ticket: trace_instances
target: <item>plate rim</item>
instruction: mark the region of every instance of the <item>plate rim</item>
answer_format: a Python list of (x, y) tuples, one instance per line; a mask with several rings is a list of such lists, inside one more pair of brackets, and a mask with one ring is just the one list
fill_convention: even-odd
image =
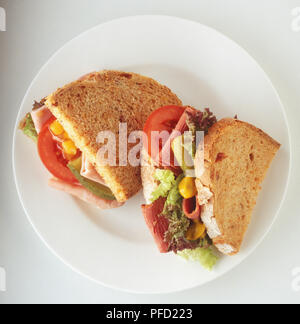
[[(90, 28), (80, 33), (69, 40), (52, 54), (41, 67), (29, 85), (22, 100), (17, 114), (12, 141), (12, 165), (14, 182), (16, 186), (18, 197), (25, 214), (34, 231), (49, 250), (63, 263), (76, 273), (83, 277), (104, 287), (119, 291), (140, 295), (161, 295), (186, 291), (191, 289), (198, 288), (218, 279), (227, 273), (236, 268), (250, 256), (255, 252), (269, 234), (280, 214), (282, 207), (286, 200), (291, 178), (292, 164), (293, 159), (292, 142), (290, 126), (288, 121), (286, 108), (282, 101), (280, 96), (269, 75), (260, 64), (241, 44), (217, 29), (208, 25), (192, 19), (187, 19), (174, 15), (162, 15), (156, 14), (152, 15), (147, 14), (143, 15), (131, 15), (105, 21)], [(128, 20), (141, 18), (146, 19), (171, 19), (191, 24), (199, 25), (214, 32), (238, 46), (259, 69), (263, 74), (265, 79), (269, 84), (277, 99), (284, 117), (288, 140), (288, 174), (283, 194), (278, 208), (268, 228), (258, 241), (249, 251), (245, 257), (240, 260), (226, 271), (216, 275), (205, 282), (200, 284), (192, 284), (184, 288), (179, 288), (161, 292), (160, 291), (146, 292), (122, 288), (103, 282), (92, 277), (76, 268), (68, 261), (59, 255), (46, 241), (36, 227), (26, 209), (23, 201), (19, 184), (17, 179), (16, 164), (16, 139), (20, 119), (22, 114), (21, 110), (34, 84), (48, 64), (53, 59), (66, 47), (71, 43), (98, 28), (105, 25), (117, 23)]]

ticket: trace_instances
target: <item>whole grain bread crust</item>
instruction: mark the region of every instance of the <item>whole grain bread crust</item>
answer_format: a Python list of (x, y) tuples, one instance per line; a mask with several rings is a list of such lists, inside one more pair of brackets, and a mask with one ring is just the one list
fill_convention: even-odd
[[(97, 171), (103, 178), (119, 202), (124, 202), (137, 193), (141, 188), (140, 166), (119, 166), (119, 140), (116, 141), (116, 166), (107, 165), (99, 157), (98, 152), (106, 143), (97, 143), (97, 137), (100, 131), (109, 131), (115, 134), (118, 140), (119, 123), (127, 123), (128, 135), (133, 131), (141, 131), (148, 117), (154, 110), (167, 105), (183, 105), (180, 100), (171, 90), (152, 79), (138, 74), (119, 71), (102, 71), (89, 74), (63, 87), (47, 97), (46, 105), (62, 125), (77, 147), (85, 154), (87, 158), (95, 167)], [(128, 152), (139, 143), (128, 144), (127, 152)]]

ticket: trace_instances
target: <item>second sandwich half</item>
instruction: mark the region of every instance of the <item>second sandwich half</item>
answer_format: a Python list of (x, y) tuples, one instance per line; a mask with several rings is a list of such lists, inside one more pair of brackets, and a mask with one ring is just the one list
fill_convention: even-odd
[[(40, 158), (53, 177), (49, 182), (52, 187), (69, 193), (85, 201), (104, 209), (118, 207), (141, 190), (140, 166), (133, 166), (129, 164), (125, 166), (119, 166), (118, 156), (119, 144), (117, 140), (116, 145), (116, 154), (117, 164), (113, 166), (102, 162), (97, 154), (102, 145), (97, 139), (99, 132), (109, 131), (117, 137), (119, 136), (119, 123), (126, 123), (128, 132), (141, 131), (149, 115), (159, 107), (167, 105), (182, 105), (181, 101), (171, 90), (152, 79), (137, 74), (118, 71), (102, 71), (89, 74), (72, 83), (65, 86), (44, 99), (40, 103), (36, 103), (32, 112), (26, 115), (20, 126), (24, 133), (37, 141)], [(134, 145), (129, 143), (127, 148), (128, 152)]]

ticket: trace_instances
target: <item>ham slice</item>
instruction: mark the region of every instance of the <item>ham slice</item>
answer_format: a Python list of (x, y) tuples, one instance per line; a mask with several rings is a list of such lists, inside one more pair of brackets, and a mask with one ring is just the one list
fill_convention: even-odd
[(49, 109), (45, 106), (42, 107), (38, 109), (36, 109), (31, 112), (31, 116), (37, 132), (39, 134), (43, 126), (52, 116), (52, 114)]
[(157, 245), (160, 252), (165, 253), (169, 252), (169, 243), (165, 239), (165, 234), (169, 227), (169, 223), (168, 219), (161, 214), (163, 210), (166, 199), (164, 198), (160, 198), (150, 205), (143, 205), (142, 208), (143, 213), (146, 223), (150, 230)]
[(94, 164), (91, 164), (85, 156), (85, 154), (82, 154), (82, 166), (80, 174), (84, 177), (88, 179), (103, 185), (107, 185), (106, 184), (104, 180), (98, 173), (93, 165)]
[(53, 178), (49, 180), (49, 186), (50, 186), (55, 189), (63, 191), (76, 197), (88, 203), (96, 205), (98, 208), (103, 209), (111, 209), (120, 207), (125, 203), (121, 203), (115, 200), (106, 200), (99, 197), (98, 197), (80, 185), (72, 184), (66, 182), (55, 178)]

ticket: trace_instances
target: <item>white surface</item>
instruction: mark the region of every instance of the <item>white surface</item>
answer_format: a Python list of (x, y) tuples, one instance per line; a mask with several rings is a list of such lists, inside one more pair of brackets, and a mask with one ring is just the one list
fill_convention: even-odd
[[(46, 186), (48, 176), (36, 153), (36, 148), (18, 129), (15, 134), (14, 167), (19, 191), (22, 203), (31, 222), (45, 243), (62, 259), (74, 269), (106, 286), (139, 293), (162, 293), (179, 291), (201, 285), (219, 277), (237, 265), (248, 256), (261, 241), (273, 223), (284, 198), (290, 171), (290, 141), (283, 108), (277, 94), (263, 71), (245, 51), (223, 35), (212, 29), (194, 22), (168, 16), (137, 16), (115, 20), (92, 29), (71, 41), (52, 57), (38, 74), (26, 95), (19, 114), (17, 125), (24, 117), (35, 98), (42, 98), (64, 84), (73, 80), (88, 72), (103, 69), (115, 69), (143, 74), (154, 78), (163, 84), (170, 86), (173, 91), (180, 96), (184, 103), (203, 109), (208, 106), (216, 113), (219, 118), (238, 115), (240, 119), (248, 121), (263, 129), (281, 143), (282, 147), (270, 169), (254, 213), (252, 222), (245, 239), (241, 252), (235, 257), (222, 258), (213, 272), (208, 272), (196, 264), (184, 262), (172, 254), (166, 255), (159, 254), (144, 222), (140, 207), (143, 202), (142, 194), (130, 200), (122, 208), (109, 211), (98, 211)], [(122, 50), (122, 55), (114, 55)], [(177, 38), (181, 39), (179, 47)]]
[[(298, 195), (300, 151), (296, 141), (293, 142), (293, 174), (287, 199), (271, 233), (256, 252), (238, 267), (222, 278), (202, 287), (180, 293), (162, 296), (139, 296), (118, 292), (98, 286), (74, 273), (56, 259), (42, 244), (29, 225), (17, 199), (11, 172), (11, 143), (6, 138), (12, 138), (14, 122), (20, 102), (30, 82), (41, 66), (53, 52), (79, 33), (101, 22), (125, 15), (144, 14), (162, 14), (175, 15), (201, 22), (218, 29), (235, 40), (252, 54), (268, 73), (276, 87), (286, 108), (293, 138), (299, 137), (299, 117), (298, 105), (300, 98), (298, 90), (300, 74), (299, 68), (300, 46), (300, 34), (291, 30), (292, 19), (291, 10), (299, 5), (299, 1), (226, 1), (221, 6), (220, 1), (188, 1), (184, 4), (180, 1), (150, 1), (134, 1), (110, 1), (109, 7), (106, 1), (29, 1), (23, 2), (10, 0), (0, 2), (0, 6), (6, 7), (8, 20), (7, 32), (0, 34), (1, 50), (1, 135), (3, 151), (1, 157), (1, 184), (2, 188), (0, 228), (0, 265), (6, 267), (7, 277), (7, 293), (0, 293), (0, 302), (156, 302), (160, 303), (167, 302), (299, 302), (300, 293), (292, 289), (293, 281), (292, 270), (300, 266), (299, 243), (299, 209), (297, 201)], [(69, 21), (66, 26), (66, 15)]]

